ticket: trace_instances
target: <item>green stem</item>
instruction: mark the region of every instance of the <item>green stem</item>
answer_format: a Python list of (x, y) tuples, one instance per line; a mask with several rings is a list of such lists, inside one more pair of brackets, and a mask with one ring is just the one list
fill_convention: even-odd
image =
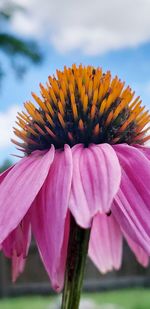
[(83, 281), (85, 267), (89, 241), (90, 233), (90, 229), (84, 229), (78, 226), (75, 221), (72, 215), (71, 217), (70, 228), (70, 234), (68, 248), (67, 260), (66, 267), (65, 280), (63, 293), (61, 309), (78, 309), (79, 307), (80, 298)]

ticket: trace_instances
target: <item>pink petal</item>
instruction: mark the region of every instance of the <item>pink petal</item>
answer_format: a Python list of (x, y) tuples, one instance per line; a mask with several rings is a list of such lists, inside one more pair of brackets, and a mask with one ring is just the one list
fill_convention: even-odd
[(121, 176), (121, 171), (118, 159), (115, 152), (111, 146), (107, 144), (95, 145), (91, 145), (87, 148), (84, 148), (82, 144), (72, 147), (73, 161), (73, 177), (72, 186), (69, 204), (69, 207), (78, 224), (83, 227), (86, 228), (90, 227), (92, 218), (99, 212), (101, 213), (105, 213), (109, 212), (111, 205), (113, 199), (119, 188)]
[(136, 147), (138, 149), (150, 160), (150, 147), (143, 146), (139, 145), (134, 145), (134, 147)]
[(70, 193), (72, 176), (72, 155), (70, 147), (66, 145), (64, 151), (56, 151), (55, 157), (50, 169), (47, 179), (39, 193), (35, 202), (31, 208), (33, 232), (44, 264), (52, 282), (52, 286), (56, 291), (60, 291), (63, 287), (66, 258), (67, 250), (69, 227), (69, 217), (67, 216), (68, 210), (68, 202)]
[[(150, 196), (150, 188), (148, 184), (150, 183), (150, 162), (148, 158), (144, 155), (143, 151), (139, 147), (138, 149), (134, 147), (121, 144), (123, 145), (118, 145), (114, 146), (114, 148), (116, 152), (120, 162), (120, 164), (124, 172), (127, 176), (130, 182), (130, 186), (132, 184), (132, 190), (134, 185), (136, 191), (141, 195), (141, 197), (145, 202), (147, 207), (150, 209), (150, 202), (149, 204)], [(122, 188), (123, 184), (121, 181), (121, 186)]]
[(3, 242), (2, 244), (2, 248), (4, 253), (7, 257), (11, 258), (12, 262), (12, 281), (14, 282), (22, 271), (24, 270), (26, 259), (26, 257), (28, 253), (29, 247), (31, 240), (31, 228), (29, 218), (29, 214), (27, 213), (20, 224), (15, 228)]
[(11, 170), (15, 165), (14, 165), (10, 167), (2, 173), (0, 175), (0, 185), (4, 179)]
[(112, 212), (114, 215), (116, 219), (122, 230), (124, 230), (127, 235), (135, 242), (140, 246), (149, 254), (150, 254), (150, 243), (149, 245), (150, 240), (148, 235), (147, 234), (140, 221), (135, 214), (122, 191), (120, 190), (112, 205)]
[(150, 206), (149, 202), (150, 198), (150, 191), (149, 187), (150, 179), (150, 163), (148, 159), (143, 154), (140, 150), (134, 147), (126, 145), (116, 145), (114, 147), (116, 151), (122, 167), (122, 179), (121, 183), (120, 188), (113, 204), (112, 210), (115, 216), (125, 233), (144, 249), (150, 255), (150, 226), (149, 222), (150, 212)]
[(124, 235), (129, 246), (131, 250), (135, 255), (137, 260), (142, 266), (147, 267), (149, 263), (149, 257), (145, 251), (138, 245), (128, 236), (125, 233)]
[(21, 255), (24, 249), (23, 250), (24, 244), (24, 237), (22, 229), (20, 223), (15, 230), (12, 231), (3, 242), (2, 245), (4, 254), (8, 257), (11, 258), (13, 255), (14, 249), (16, 253), (18, 257), (19, 256)]
[(19, 275), (24, 271), (26, 259), (21, 255), (18, 257), (15, 251), (12, 257), (12, 282), (15, 282)]
[(28, 212), (26, 215), (20, 223), (7, 237), (3, 242), (2, 244), (2, 248), (4, 253), (7, 257), (12, 258), (14, 251), (15, 251), (18, 257), (22, 255), (25, 258), (27, 255), (29, 247), (31, 240), (31, 230), (29, 214)]
[(4, 240), (13, 229), (15, 229), (27, 212), (31, 205), (37, 194), (41, 188), (48, 174), (49, 169), (52, 163), (54, 156), (54, 147), (52, 146), (50, 150), (46, 153), (42, 151), (37, 151), (28, 157), (23, 158), (7, 175), (4, 179), (0, 185), (0, 239), (0, 243)]
[(103, 215), (98, 214), (93, 220), (93, 221), (90, 240), (89, 247), (89, 255), (92, 260), (99, 270), (103, 273), (113, 270), (113, 268), (118, 270), (120, 268), (122, 259), (122, 235), (119, 226), (111, 213), (111, 216)]

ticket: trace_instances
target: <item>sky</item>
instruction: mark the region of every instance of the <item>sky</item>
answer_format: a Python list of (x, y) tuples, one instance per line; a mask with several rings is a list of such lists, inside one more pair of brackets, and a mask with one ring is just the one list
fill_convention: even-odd
[[(13, 137), (12, 128), (14, 126), (17, 111), (22, 110), (24, 102), (31, 99), (31, 90), (39, 94), (39, 82), (45, 83), (47, 79), (48, 75), (54, 74), (56, 69), (63, 69), (64, 65), (70, 66), (73, 63), (80, 64), (80, 63), (103, 67), (103, 71), (110, 70), (113, 76), (117, 74), (122, 80), (126, 81), (126, 85), (130, 85), (137, 95), (140, 95), (143, 102), (149, 109), (150, 105), (150, 20), (149, 16), (150, 8), (150, 0), (135, 0), (131, 1), (127, 0), (95, 0), (91, 1), (87, 0), (74, 1), (70, 0), (37, 0), (17, 0), (14, 2), (25, 7), (25, 12), (18, 11), (14, 16), (11, 22), (10, 31), (20, 37), (35, 39), (39, 45), (44, 56), (43, 61), (40, 66), (36, 66), (30, 65), (26, 74), (22, 80), (15, 77), (12, 71), (5, 55), (0, 54), (0, 56), (7, 71), (7, 74), (2, 83), (0, 93), (0, 165), (6, 157), (12, 160), (17, 160), (10, 154), (19, 154), (9, 140)], [(0, 0), (0, 6), (4, 4), (4, 0)]]

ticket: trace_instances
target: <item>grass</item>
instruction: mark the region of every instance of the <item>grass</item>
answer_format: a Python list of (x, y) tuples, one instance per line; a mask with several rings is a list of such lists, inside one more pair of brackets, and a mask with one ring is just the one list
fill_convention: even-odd
[(143, 289), (145, 288), (141, 289), (128, 289), (120, 291), (114, 291), (110, 292), (100, 293), (91, 294), (91, 298), (98, 304), (102, 304), (106, 303), (108, 304), (112, 303), (115, 304), (120, 305), (121, 308), (126, 309), (150, 309), (150, 290), (148, 289)]
[[(119, 305), (120, 309), (150, 309), (150, 290), (148, 289), (127, 289), (127, 290), (98, 293), (83, 294), (83, 297), (87, 297), (89, 299), (93, 299), (94, 302), (98, 304), (115, 304)], [(50, 304), (57, 298), (53, 297), (39, 297), (33, 296), (35, 297), (21, 297), (8, 299), (0, 300), (0, 309), (24, 309), (28, 308), (35, 309), (50, 309)]]

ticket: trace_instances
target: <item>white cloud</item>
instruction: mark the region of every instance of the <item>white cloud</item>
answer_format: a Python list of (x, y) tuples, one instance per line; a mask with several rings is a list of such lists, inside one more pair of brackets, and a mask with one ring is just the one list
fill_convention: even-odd
[(18, 106), (14, 105), (9, 109), (4, 112), (0, 112), (0, 133), (1, 131), (0, 138), (0, 149), (3, 149), (7, 147), (11, 146), (10, 138), (14, 138), (13, 129), (11, 128), (15, 125), (16, 115), (19, 110)]
[(38, 38), (44, 36), (59, 52), (67, 52), (76, 49), (80, 49), (83, 53), (93, 55), (122, 48), (136, 46), (142, 43), (150, 40), (150, 0), (136, 0), (132, 1), (128, 0), (92, 0), (75, 0), (77, 1), (69, 0), (38, 0), (16, 0), (16, 2), (24, 6), (28, 9), (28, 14), (24, 15), (18, 12), (14, 18), (12, 24), (13, 28), (20, 33), (28, 35), (36, 35)]

